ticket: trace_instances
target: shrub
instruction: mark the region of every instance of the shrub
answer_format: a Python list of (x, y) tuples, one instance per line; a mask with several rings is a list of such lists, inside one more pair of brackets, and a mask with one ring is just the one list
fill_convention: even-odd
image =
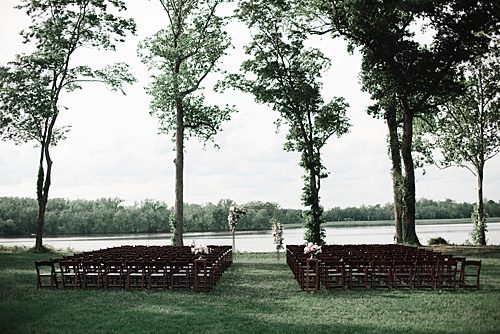
[(432, 238), (428, 239), (428, 245), (440, 245), (440, 244), (444, 245), (448, 245), (449, 243), (448, 241), (441, 237), (434, 237), (436, 238)]

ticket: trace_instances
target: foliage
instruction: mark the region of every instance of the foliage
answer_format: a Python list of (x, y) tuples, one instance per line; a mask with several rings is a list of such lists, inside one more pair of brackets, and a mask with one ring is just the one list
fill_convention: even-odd
[(150, 70), (152, 81), (146, 90), (152, 98), (150, 106), (150, 113), (158, 118), (160, 132), (175, 134), (177, 129), (177, 101), (182, 101), (184, 116), (184, 125), (186, 129), (186, 136), (195, 136), (204, 141), (212, 140), (215, 135), (221, 130), (221, 124), (230, 119), (231, 108), (206, 105), (204, 101), (202, 82), (210, 73), (215, 73), (221, 71), (217, 64), (231, 43), (228, 36), (224, 29), (226, 22), (224, 18), (216, 15), (217, 8), (223, 1), (219, 0), (189, 1), (174, 1), (160, 0), (168, 17), (169, 26), (143, 41), (139, 46), (139, 55)]
[(435, 145), (439, 148), (444, 157), (440, 163), (444, 166), (456, 165), (467, 168), (475, 175), (482, 169), (485, 162), (497, 155), (500, 151), (500, 38), (497, 37), (490, 47), (490, 51), (484, 55), (464, 64), (463, 68), (464, 78), (464, 91), (454, 99), (443, 105), (439, 114), (436, 131), (434, 135), (436, 141)]
[(443, 238), (441, 237), (436, 237), (428, 239), (428, 245), (445, 245), (449, 244), (449, 242)]
[[(128, 233), (163, 233), (174, 232), (169, 224), (173, 224), (173, 208), (162, 202), (148, 199), (132, 205), (123, 205), (123, 201), (119, 199), (106, 198), (94, 200), (72, 200), (55, 198), (48, 202), (45, 235)], [(36, 199), (27, 198), (0, 197), (0, 235), (13, 236), (29, 235), (34, 232), (33, 222), (36, 218), (37, 212)], [(190, 232), (221, 231), (228, 231), (227, 216), (230, 207), (234, 202), (230, 200), (222, 200), (215, 204), (185, 204), (186, 230)], [(365, 221), (380, 221), (393, 219), (393, 212), (390, 204), (341, 208), (337, 207), (325, 211), (324, 219), (329, 222), (346, 222)], [(421, 199), (417, 200), (417, 219), (446, 219), (469, 218), (474, 205), (467, 203), (457, 203), (451, 200), (439, 201)], [(268, 230), (275, 214), (272, 208), (261, 208), (263, 209), (248, 210), (247, 214), (238, 221), (238, 230)], [(279, 208), (277, 221), (282, 225), (299, 224), (302, 219), (302, 210)], [(485, 201), (485, 209), (490, 217), (500, 217), (500, 201)], [(265, 206), (272, 203), (250, 202), (244, 206), (259, 205)]]
[(234, 234), (235, 231), (238, 223), (238, 221), (241, 217), (245, 216), (247, 212), (247, 208), (245, 207), (232, 206), (229, 208), (228, 219), (228, 223), (230, 231)]
[(321, 161), (321, 149), (332, 135), (340, 136), (348, 131), (349, 125), (345, 112), (348, 106), (343, 98), (337, 97), (326, 104), (321, 96), (321, 73), (328, 66), (329, 62), (320, 50), (304, 46), (308, 37), (306, 32), (296, 28), (293, 22), (301, 19), (290, 15), (289, 3), (281, 1), (256, 1), (241, 1), (237, 17), (248, 25), (252, 34), (253, 39), (244, 51), (251, 57), (241, 64), (242, 74), (231, 74), (228, 81), (235, 87), (243, 91), (253, 94), (257, 102), (269, 105), (281, 115), (276, 124), (287, 126), (288, 133), (286, 137), (285, 150), (299, 152), (301, 156), (300, 165), (305, 170), (302, 203), (309, 209), (304, 214), (306, 231), (305, 240), (323, 244), (324, 231), (321, 227), (323, 209), (320, 205), (319, 193), (322, 179), (328, 176)]
[(223, 122), (229, 120), (233, 108), (207, 105), (204, 100), (202, 83), (209, 74), (220, 71), (217, 64), (225, 54), (230, 42), (228, 35), (223, 29), (226, 23), (225, 19), (217, 15), (216, 11), (224, 0), (189, 0), (185, 1), (167, 0), (159, 0), (167, 16), (168, 27), (159, 31), (139, 45), (139, 54), (143, 62), (148, 65), (152, 80), (151, 84), (147, 87), (147, 92), (152, 98), (150, 105), (150, 113), (158, 118), (160, 131), (172, 134), (176, 145), (176, 157), (174, 162), (176, 166), (175, 199), (175, 245), (183, 245), (184, 217), (183, 209), (184, 165), (184, 141), (186, 136), (195, 136), (206, 142), (213, 139), (220, 130)]
[(284, 248), (283, 245), (284, 238), (283, 237), (283, 228), (282, 224), (275, 219), (274, 218), (270, 221), (272, 224), (272, 228), (273, 242), (276, 246), (277, 251)]
[[(348, 40), (350, 50), (359, 49), (363, 57), (361, 76), (364, 90), (370, 93), (376, 103), (369, 111), (375, 114), (382, 114), (387, 119), (390, 135), (396, 135), (401, 132), (400, 140), (394, 139), (399, 145), (392, 145), (394, 138), (391, 138), (391, 154), (393, 166), (401, 171), (393, 171), (394, 180), (395, 204), (399, 203), (398, 188), (402, 185), (404, 189), (402, 198), (403, 242), (418, 245), (419, 241), (415, 231), (415, 178), (414, 174), (415, 162), (411, 153), (419, 143), (413, 143), (415, 119), (424, 118), (436, 112), (439, 100), (457, 93), (459, 89), (457, 67), (464, 61), (484, 52), (490, 39), (484, 34), (498, 30), (498, 6), (490, 1), (479, 2), (473, 4), (466, 0), (454, 1), (369, 1), (355, 0), (339, 1), (333, 0), (325, 4), (314, 0), (319, 12), (324, 11), (329, 18), (331, 29)], [(415, 28), (418, 23), (424, 31), (430, 32), (432, 36), (428, 42), (420, 42), (416, 37)], [(403, 184), (398, 184), (398, 174), (403, 176)], [(397, 161), (403, 161), (403, 169), (400, 165)]]
[(135, 80), (128, 70), (128, 66), (123, 63), (116, 63), (101, 69), (93, 69), (85, 64), (75, 65), (72, 59), (77, 51), (85, 47), (89, 47), (114, 51), (116, 42), (123, 42), (127, 32), (135, 32), (135, 22), (131, 19), (124, 19), (111, 12), (119, 13), (126, 10), (124, 3), (118, 0), (69, 0), (59, 1), (47, 0), (37, 1), (23, 0), (17, 9), (24, 9), (31, 20), (31, 25), (21, 33), (25, 43), (35, 48), (31, 54), (19, 54), (7, 66), (0, 66), (0, 139), (22, 143), (35, 140), (40, 147), (40, 155), (36, 187), (38, 206), (38, 216), (36, 222), (36, 250), (43, 251), (42, 239), (46, 208), (51, 184), (52, 164), (50, 150), (59, 140), (64, 139), (68, 128), (55, 126), (62, 107), (60, 103), (61, 93), (82, 89), (81, 82), (102, 82), (113, 90), (122, 90), (123, 83), (131, 83)]
[(466, 168), (477, 178), (477, 206), (472, 214), (474, 228), (472, 234), (473, 243), (486, 244), (486, 220), (483, 202), (483, 184), (485, 163), (497, 155), (500, 151), (500, 50), (500, 38), (496, 35), (490, 46), (489, 52), (468, 62), (463, 65), (464, 79), (464, 93), (443, 105), (438, 116), (436, 130), (433, 137), (434, 143), (428, 147), (437, 147), (442, 154), (441, 165), (447, 167), (454, 165)]

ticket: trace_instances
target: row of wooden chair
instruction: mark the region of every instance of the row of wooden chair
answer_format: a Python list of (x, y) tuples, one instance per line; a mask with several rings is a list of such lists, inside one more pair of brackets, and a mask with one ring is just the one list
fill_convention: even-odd
[[(156, 252), (148, 252), (144, 249), (139, 253), (133, 252), (132, 256), (127, 252), (128, 246), (118, 251), (116, 248), (67, 256), (61, 259), (52, 259), (48, 261), (35, 261), (37, 276), (37, 287), (70, 288), (156, 288), (171, 289), (182, 288), (187, 289), (194, 288), (201, 291), (207, 291), (213, 288), (224, 272), (232, 263), (232, 250), (230, 246), (208, 246), (209, 254), (205, 254), (202, 259), (199, 259), (184, 247), (180, 250), (172, 251), (172, 249), (160, 253)], [(113, 258), (110, 253), (116, 254), (117, 258)], [(204, 264), (198, 267), (198, 263)]]
[(327, 289), (382, 288), (455, 288), (459, 287), (480, 289), (480, 275), (481, 261), (468, 261), (464, 258), (445, 255), (427, 250), (399, 245), (367, 245), (323, 246), (323, 253), (319, 254), (316, 259), (310, 259), (308, 255), (303, 254), (304, 246), (296, 245), (287, 245), (287, 261), (302, 290), (318, 290), (320, 283)]

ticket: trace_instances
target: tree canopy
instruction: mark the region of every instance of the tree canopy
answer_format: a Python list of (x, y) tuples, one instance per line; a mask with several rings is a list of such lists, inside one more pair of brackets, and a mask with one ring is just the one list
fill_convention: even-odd
[(123, 83), (133, 83), (134, 79), (125, 63), (116, 63), (101, 69), (94, 69), (86, 64), (75, 64), (72, 60), (75, 52), (84, 47), (91, 47), (114, 51), (117, 42), (123, 42), (126, 35), (130, 32), (135, 32), (135, 24), (133, 19), (125, 19), (110, 12), (110, 6), (118, 13), (127, 10), (123, 1), (111, 0), (65, 0), (61, 1), (47, 0), (42, 1), (24, 0), (17, 8), (24, 10), (31, 19), (31, 25), (21, 33), (25, 44), (31, 45), (34, 49), (33, 53), (17, 55), (7, 66), (0, 67), (0, 138), (4, 140), (12, 140), (17, 143), (36, 141), (40, 147), (40, 155), (37, 182), (37, 195), (39, 206), (39, 212), (37, 220), (37, 230), (36, 249), (42, 252), (42, 240), (44, 217), (51, 183), (52, 161), (49, 149), (62, 139), (69, 128), (55, 126), (60, 112), (63, 108), (60, 99), (63, 93), (81, 89), (82, 82), (102, 82), (112, 89), (122, 91)]
[(202, 83), (209, 74), (219, 71), (218, 63), (230, 44), (227, 33), (223, 29), (227, 20), (217, 14), (217, 9), (224, 2), (221, 0), (188, 1), (160, 0), (168, 19), (168, 27), (159, 31), (139, 45), (139, 54), (150, 70), (152, 81), (146, 90), (152, 98), (149, 111), (159, 119), (159, 131), (174, 134), (176, 146), (176, 176), (175, 191), (176, 195), (175, 216), (175, 241), (177, 245), (183, 245), (183, 215), (184, 159), (184, 138), (190, 136), (196, 136), (205, 142), (212, 139), (220, 131), (223, 122), (229, 120), (233, 109), (227, 106), (207, 105), (204, 100)]
[(278, 125), (286, 125), (287, 131), (285, 150), (299, 152), (301, 156), (300, 166), (305, 169), (302, 203), (310, 209), (305, 214), (306, 240), (320, 244), (324, 244), (324, 233), (321, 227), (323, 209), (320, 204), (319, 192), (321, 187), (321, 179), (327, 177), (326, 169), (321, 161), (321, 149), (332, 135), (340, 136), (348, 131), (349, 123), (345, 113), (348, 105), (343, 98), (337, 97), (325, 103), (321, 95), (321, 75), (330, 62), (317, 48), (306, 48), (307, 33), (296, 28), (289, 16), (289, 8), (286, 2), (279, 1), (241, 1), (237, 17), (246, 23), (252, 33), (252, 40), (245, 50), (250, 57), (241, 64), (242, 73), (229, 75), (229, 81), (233, 86), (252, 94), (257, 102), (270, 105), (272, 109), (279, 113)]

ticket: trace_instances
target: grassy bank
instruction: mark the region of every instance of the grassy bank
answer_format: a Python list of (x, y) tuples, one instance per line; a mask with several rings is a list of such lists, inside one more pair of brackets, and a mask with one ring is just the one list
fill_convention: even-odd
[(215, 289), (207, 294), (198, 294), (188, 291), (172, 291), (36, 290), (33, 260), (55, 256), (50, 254), (39, 255), (25, 252), (7, 253), (5, 249), (0, 254), (0, 333), (54, 333), (59, 332), (86, 333), (90, 331), (97, 333), (267, 333), (427, 333), (496, 333), (500, 325), (500, 247), (448, 247), (440, 250), (483, 260), (482, 277), (482, 289), (478, 291), (397, 290), (355, 291), (340, 291), (330, 292), (323, 290), (314, 294), (301, 292), (284, 260), (277, 261), (274, 254), (241, 254)]
[[(385, 226), (394, 226), (394, 220), (380, 220), (378, 221), (333, 221), (327, 222), (321, 226), (325, 227), (352, 227)], [(416, 220), (416, 225), (425, 225), (448, 224), (472, 224), (470, 218), (459, 218), (455, 219), (430, 219)], [(304, 226), (300, 223), (295, 223), (293, 224), (286, 224), (284, 228), (299, 228)], [(487, 219), (487, 223), (500, 222), (500, 217), (491, 217)]]

